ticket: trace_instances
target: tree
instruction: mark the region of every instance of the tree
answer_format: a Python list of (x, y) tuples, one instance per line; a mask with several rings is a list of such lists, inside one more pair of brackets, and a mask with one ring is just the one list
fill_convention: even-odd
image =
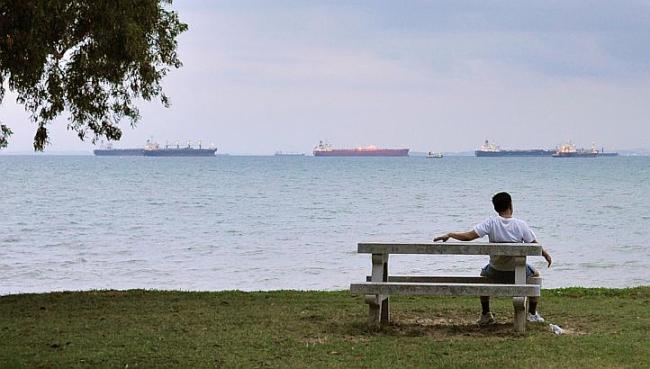
[[(173, 0), (0, 0), (0, 105), (4, 99), (6, 86), (17, 95), (17, 102), (25, 107), (37, 127), (33, 144), (35, 150), (42, 151), (48, 142), (48, 124), (66, 111), (68, 115), (68, 129), (75, 131), (81, 140), (90, 137), (93, 143), (99, 139), (120, 140), (122, 133), (119, 123), (125, 118), (133, 128), (140, 116), (134, 101), (141, 99), (148, 101), (158, 97), (165, 107), (169, 107), (169, 100), (162, 90), (161, 81), (171, 68), (178, 68), (182, 65), (177, 54), (177, 36), (187, 29), (187, 25), (180, 21), (176, 12), (169, 10)], [(12, 129), (0, 123), (0, 148), (6, 147)]]

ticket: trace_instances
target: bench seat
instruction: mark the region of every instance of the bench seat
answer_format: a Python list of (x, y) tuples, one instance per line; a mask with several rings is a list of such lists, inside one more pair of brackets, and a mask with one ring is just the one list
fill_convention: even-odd
[(350, 292), (362, 294), (383, 295), (420, 295), (443, 296), (505, 296), (509, 297), (524, 296), (540, 296), (540, 286), (536, 284), (496, 284), (492, 283), (488, 284), (478, 283), (418, 283), (396, 282), (368, 282), (364, 283), (350, 284)]
[[(498, 283), (486, 277), (480, 276), (417, 276), (389, 275), (388, 278), (388, 282), (398, 282), (421, 283), (469, 283), (498, 284)], [(542, 277), (527, 277), (526, 284), (535, 284), (541, 286), (542, 284)], [(371, 282), (372, 278), (371, 276), (366, 276), (366, 282)]]

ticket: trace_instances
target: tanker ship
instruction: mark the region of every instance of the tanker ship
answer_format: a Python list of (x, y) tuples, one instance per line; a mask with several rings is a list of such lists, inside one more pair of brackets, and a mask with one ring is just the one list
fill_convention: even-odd
[(477, 150), (475, 152), (475, 156), (480, 157), (530, 157), (551, 156), (557, 151), (550, 149), (522, 149), (508, 150), (502, 149), (498, 146), (485, 140), (484, 144)]
[(313, 149), (313, 156), (349, 157), (355, 157), (359, 156), (368, 157), (404, 157), (408, 155), (410, 149), (406, 148), (394, 149), (390, 149), (378, 148), (374, 146), (361, 147), (348, 149), (337, 149), (333, 148), (328, 144), (320, 141), (318, 145)]

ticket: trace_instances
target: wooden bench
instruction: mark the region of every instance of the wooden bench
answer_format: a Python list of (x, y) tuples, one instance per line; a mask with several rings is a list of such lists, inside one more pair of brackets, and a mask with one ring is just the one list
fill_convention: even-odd
[[(540, 296), (541, 277), (526, 278), (526, 256), (542, 256), (542, 246), (538, 244), (455, 242), (445, 243), (411, 244), (387, 243), (358, 243), (358, 253), (372, 254), (372, 272), (365, 283), (355, 283), (350, 285), (350, 292), (356, 294), (365, 294), (365, 302), (369, 304), (369, 324), (373, 329), (390, 322), (389, 308), (389, 295), (469, 296), (502, 296), (512, 297), (515, 312), (514, 327), (517, 332), (525, 332), (527, 305), (527, 298), (531, 296)], [(513, 256), (515, 265), (515, 284), (505, 284), (493, 283), (485, 277), (475, 276), (390, 276), (388, 272), (388, 259), (390, 254), (426, 254), (449, 255), (496, 255)]]

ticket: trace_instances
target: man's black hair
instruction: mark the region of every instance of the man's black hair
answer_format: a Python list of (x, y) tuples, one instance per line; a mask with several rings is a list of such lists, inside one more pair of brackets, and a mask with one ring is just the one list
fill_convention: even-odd
[(510, 195), (506, 192), (501, 192), (494, 195), (492, 199), (492, 202), (494, 206), (494, 210), (498, 213), (501, 213), (509, 209), (512, 209), (512, 199)]

